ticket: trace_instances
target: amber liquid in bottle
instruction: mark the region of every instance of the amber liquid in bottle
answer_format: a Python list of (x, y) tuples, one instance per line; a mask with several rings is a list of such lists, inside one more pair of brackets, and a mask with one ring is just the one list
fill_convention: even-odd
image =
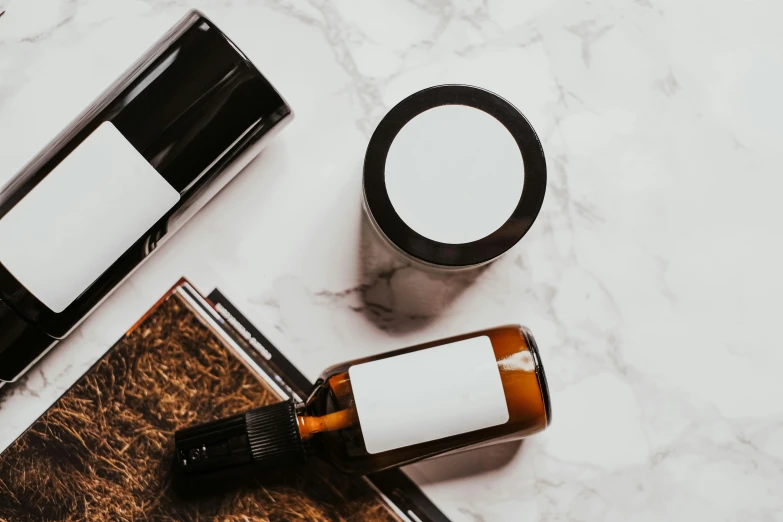
[[(348, 473), (365, 474), (411, 463), (429, 457), (500, 441), (518, 439), (544, 430), (551, 420), (551, 408), (545, 376), (534, 340), (529, 331), (519, 326), (503, 326), (344, 363), (328, 369), (322, 374), (309, 398), (303, 404), (285, 403), (259, 408), (230, 418), (176, 432), (178, 464), (183, 472), (198, 473), (253, 463), (261, 467), (286, 465), (305, 460), (305, 454), (317, 457)], [(384, 360), (379, 388), (360, 379), (358, 370)], [(503, 414), (501, 422), (491, 422), (478, 429), (460, 428), (471, 425), (471, 417), (480, 417), (492, 409)], [(473, 367), (462, 360), (462, 373), (458, 372), (460, 354), (466, 349), (472, 355), (480, 353), (486, 363)], [(443, 395), (420, 393), (429, 384), (458, 396), (444, 402)], [(415, 373), (411, 365), (435, 354), (437, 366), (424, 365)], [(433, 436), (443, 424), (450, 425), (449, 436)], [(384, 396), (376, 408), (370, 408), (374, 394)], [(476, 389), (482, 383), (492, 389), (490, 395)], [(455, 375), (461, 375), (465, 382), (448, 381)], [(483, 372), (483, 380), (473, 379), (474, 372)], [(435, 431), (428, 431), (427, 422), (435, 424)], [(404, 406), (395, 410), (397, 396)], [(416, 353), (425, 355), (424, 359), (408, 356)], [(397, 367), (399, 374), (385, 371)], [(432, 382), (421, 384), (429, 376)], [(397, 364), (388, 365), (394, 357)]]
[[(518, 326), (507, 326), (442, 340), (332, 367), (321, 376), (316, 389), (302, 408), (297, 412), (300, 435), (314, 447), (318, 453), (342, 470), (355, 473), (365, 473), (402, 465), (443, 453), (495, 440), (519, 438), (541, 431), (549, 424), (551, 413), (545, 379), (533, 338), (526, 330)], [(445, 438), (374, 454), (367, 453), (363, 440), (361, 421), (357, 412), (348, 369), (356, 364), (403, 354), (481, 336), (487, 336), (492, 344), (509, 414), (509, 420), (503, 424)], [(402, 429), (411, 419), (403, 418), (396, 419)], [(399, 386), (406, 386), (405, 375), (399, 375)]]

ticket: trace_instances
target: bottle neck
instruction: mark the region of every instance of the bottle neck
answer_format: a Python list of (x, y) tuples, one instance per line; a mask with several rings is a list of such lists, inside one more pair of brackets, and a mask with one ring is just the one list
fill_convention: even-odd
[(297, 417), (298, 426), (300, 435), (303, 440), (307, 440), (317, 433), (336, 431), (354, 426), (358, 424), (358, 415), (355, 408), (351, 408), (338, 411), (318, 417), (312, 416), (303, 416)]

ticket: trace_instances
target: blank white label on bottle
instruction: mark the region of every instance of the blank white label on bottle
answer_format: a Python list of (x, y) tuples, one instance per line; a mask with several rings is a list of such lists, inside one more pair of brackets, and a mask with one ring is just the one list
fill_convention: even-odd
[(31, 293), (54, 312), (62, 312), (123, 254), (135, 242), (179, 201), (179, 194), (144, 158), (110, 122), (104, 122), (27, 194), (0, 219), (0, 262)]
[(498, 367), (490, 340), (486, 335), (436, 347), (357, 365), (348, 370), (365, 445), (368, 453), (374, 454), (503, 424), (510, 418)]
[(464, 244), (483, 238), (500, 228), (511, 216), (520, 201), (524, 183), (524, 163), (520, 149), (511, 133), (500, 121), (482, 110), (462, 105), (444, 105), (427, 110), (410, 120), (399, 132), (390, 146), (385, 165), (385, 184), (390, 201), (400, 217), (410, 228), (429, 239), (449, 244)]

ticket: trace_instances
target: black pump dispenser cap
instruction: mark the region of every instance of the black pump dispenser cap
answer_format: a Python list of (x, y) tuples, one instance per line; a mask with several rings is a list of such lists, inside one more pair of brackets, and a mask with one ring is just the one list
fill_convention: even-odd
[(288, 401), (254, 409), (238, 415), (177, 431), (175, 435), (176, 469), (181, 473), (190, 475), (223, 472), (253, 464), (257, 467), (266, 468), (299, 464), (305, 461), (305, 449), (299, 431), (294, 402)]

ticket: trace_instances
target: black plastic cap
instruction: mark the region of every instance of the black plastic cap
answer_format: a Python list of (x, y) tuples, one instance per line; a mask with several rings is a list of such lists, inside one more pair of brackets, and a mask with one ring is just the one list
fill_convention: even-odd
[(294, 401), (288, 401), (273, 405), (248, 411), (245, 415), (248, 437), (254, 463), (265, 467), (269, 466), (286, 465), (294, 463), (302, 463), (305, 459), (305, 452), (303, 442), (300, 435)]
[(299, 431), (294, 401), (288, 401), (251, 410), (241, 414), (177, 431), (175, 435), (177, 472), (188, 474), (208, 474), (227, 471), (233, 468), (239, 469), (251, 464), (259, 468), (269, 468), (303, 463), (305, 459), (305, 450)]
[(59, 341), (47, 335), (21, 317), (0, 298), (0, 382), (10, 382), (15, 380), (39, 358)]

